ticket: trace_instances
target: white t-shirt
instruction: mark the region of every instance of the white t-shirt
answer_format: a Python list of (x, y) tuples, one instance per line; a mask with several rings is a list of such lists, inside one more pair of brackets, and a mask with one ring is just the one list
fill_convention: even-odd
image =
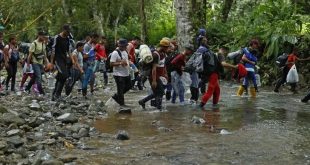
[[(114, 66), (113, 69), (113, 75), (116, 76), (126, 77), (129, 76), (129, 65), (125, 66), (120, 65), (118, 66)], [(122, 60), (126, 60), (128, 64), (128, 53), (125, 51), (120, 51), (122, 56), (122, 59), (119, 54), (116, 50), (114, 52), (113, 50), (110, 61), (112, 64), (112, 62), (116, 62)]]

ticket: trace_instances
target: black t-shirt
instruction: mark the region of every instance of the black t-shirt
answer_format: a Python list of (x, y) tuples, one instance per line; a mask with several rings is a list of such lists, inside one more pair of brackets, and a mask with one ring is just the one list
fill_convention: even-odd
[(54, 45), (55, 53), (55, 61), (62, 62), (66, 62), (67, 60), (67, 53), (69, 53), (69, 44), (70, 46), (69, 40), (66, 36), (66, 38), (64, 38), (59, 35), (57, 35), (57, 38), (56, 36), (54, 43), (55, 41)]

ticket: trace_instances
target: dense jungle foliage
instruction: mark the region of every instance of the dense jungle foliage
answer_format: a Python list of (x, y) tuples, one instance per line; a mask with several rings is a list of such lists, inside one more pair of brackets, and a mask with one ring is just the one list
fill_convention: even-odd
[[(111, 45), (113, 45), (115, 38), (122, 37), (130, 39), (135, 36), (139, 36), (149, 44), (156, 45), (162, 37), (177, 38), (182, 36), (177, 36), (176, 29), (176, 23), (177, 19), (175, 3), (186, 3), (190, 9), (189, 18), (193, 24), (192, 31), (193, 40), (199, 28), (206, 28), (210, 45), (215, 51), (221, 45), (225, 45), (229, 47), (231, 51), (237, 50), (241, 47), (247, 46), (248, 41), (252, 38), (259, 38), (262, 44), (260, 61), (258, 65), (261, 67), (260, 74), (265, 85), (272, 85), (280, 70), (275, 66), (275, 58), (284, 52), (290, 52), (293, 46), (298, 46), (300, 53), (300, 58), (305, 58), (310, 56), (310, 1), (306, 0), (192, 0), (82, 0), (0, 0), (0, 28), (3, 32), (6, 40), (9, 35), (17, 35), (20, 41), (30, 41), (34, 39), (37, 30), (42, 29), (46, 31), (51, 35), (57, 34), (60, 30), (61, 25), (69, 22), (73, 29), (73, 34), (76, 40), (81, 40), (88, 34), (96, 32), (107, 37)], [(306, 86), (310, 81), (310, 62), (301, 62), (297, 64), (301, 78), (301, 85)]]

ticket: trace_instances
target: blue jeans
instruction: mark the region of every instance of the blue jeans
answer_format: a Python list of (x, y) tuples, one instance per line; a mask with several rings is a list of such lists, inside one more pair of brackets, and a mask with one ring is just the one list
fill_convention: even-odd
[(82, 89), (83, 95), (84, 97), (87, 93), (87, 87), (91, 79), (93, 78), (94, 74), (93, 70), (93, 66), (88, 66), (85, 71), (85, 72), (82, 84)]
[(243, 84), (246, 88), (247, 87), (249, 86), (249, 80), (252, 80), (252, 82), (255, 88), (256, 87), (257, 87), (256, 79), (255, 74), (255, 72), (251, 71), (247, 71), (247, 75), (244, 79)]
[(172, 103), (175, 103), (177, 95), (178, 97), (179, 95), (179, 99), (181, 103), (184, 102), (185, 89), (184, 84), (181, 78), (181, 74), (180, 76), (176, 71), (173, 71), (171, 74), (171, 83), (173, 88)]

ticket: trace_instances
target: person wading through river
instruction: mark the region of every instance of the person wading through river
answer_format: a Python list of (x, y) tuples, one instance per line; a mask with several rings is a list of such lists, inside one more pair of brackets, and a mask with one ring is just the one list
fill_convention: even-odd
[(155, 102), (154, 104), (150, 104), (154, 106), (161, 111), (162, 107), (162, 100), (164, 93), (164, 89), (165, 81), (167, 84), (167, 80), (168, 78), (165, 63), (166, 54), (168, 50), (170, 45), (170, 41), (166, 39), (162, 39), (160, 42), (160, 47), (156, 50), (153, 53), (153, 62), (150, 64), (152, 65), (151, 76), (149, 76), (149, 81), (151, 85), (152, 89), (152, 94), (149, 95), (143, 99), (138, 102), (142, 107), (144, 110), (145, 108), (145, 104), (146, 102), (155, 98)]
[[(55, 37), (54, 41), (52, 54), (51, 59), (51, 63), (56, 65), (56, 68), (58, 71), (56, 78), (55, 88), (54, 89), (52, 97), (52, 101), (55, 101), (59, 99), (65, 83), (69, 75), (68, 71), (71, 60), (69, 53), (70, 42), (69, 41), (70, 30), (70, 26), (66, 24), (66, 25), (63, 26), (62, 32)], [(50, 66), (53, 67), (53, 65)]]
[(117, 89), (117, 93), (116, 93), (111, 97), (122, 107), (120, 108), (126, 107), (125, 105), (124, 94), (130, 90), (131, 86), (131, 79), (129, 75), (129, 59), (128, 54), (126, 50), (127, 44), (128, 46), (128, 41), (125, 39), (119, 39), (118, 43), (118, 47), (112, 52), (110, 61), (110, 65), (113, 66), (113, 74), (115, 81)]
[[(204, 70), (201, 76), (208, 79), (208, 88), (207, 90), (202, 97), (199, 107), (204, 107), (204, 106), (211, 97), (212, 95), (213, 97), (213, 104), (214, 106), (218, 104), (220, 96), (219, 76), (219, 75), (222, 70), (222, 65), (217, 56), (212, 52), (208, 49), (208, 45), (207, 43), (208, 41), (206, 37), (203, 37), (201, 41), (201, 45), (200, 46), (197, 50), (199, 52), (204, 56), (203, 59)], [(210, 64), (212, 61), (212, 67), (211, 69), (211, 65), (205, 65), (206, 63)], [(205, 59), (209, 59), (206, 62)]]
[[(295, 65), (296, 61), (303, 61), (310, 60), (310, 57), (306, 59), (302, 59), (298, 58), (298, 49), (295, 47), (294, 46), (292, 53), (288, 55), (288, 56), (286, 64), (282, 70), (282, 74), (280, 79), (278, 80), (274, 90), (274, 92), (278, 93), (279, 91), (279, 89), (286, 81), (288, 73), (292, 66)], [(296, 87), (297, 85), (297, 83), (291, 83), (290, 86), (291, 86), (291, 90), (293, 93), (297, 93)]]

